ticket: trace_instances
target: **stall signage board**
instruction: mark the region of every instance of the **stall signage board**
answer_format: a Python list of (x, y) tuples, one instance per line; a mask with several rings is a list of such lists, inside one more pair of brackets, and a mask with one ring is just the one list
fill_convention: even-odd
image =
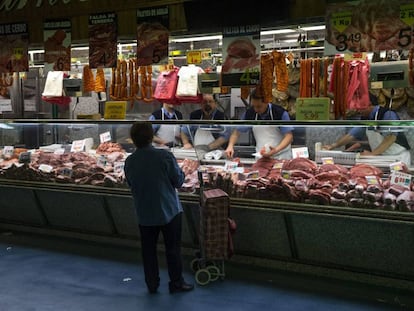
[(150, 7), (137, 10), (137, 66), (143, 66), (168, 64), (169, 29), (169, 6), (160, 6), (158, 7)]
[(318, 98), (297, 98), (296, 103), (296, 120), (300, 121), (313, 120), (321, 121), (324, 120), (329, 120), (330, 98), (326, 97), (320, 97)]
[(260, 75), (260, 25), (241, 25), (237, 26), (225, 27), (223, 31), (223, 42), (222, 49), (223, 53), (222, 76), (222, 86), (237, 87), (243, 86), (256, 85), (259, 83)]
[(51, 70), (58, 71), (71, 71), (71, 20), (50, 20), (44, 22), (43, 26), (44, 42), (44, 59), (45, 61), (44, 68), (46, 72)]
[(89, 16), (89, 64), (90, 68), (115, 68), (117, 64), (117, 22), (117, 14), (113, 12), (94, 14)]
[(125, 119), (127, 102), (125, 101), (107, 101), (105, 104), (104, 115), (104, 119)]
[(29, 72), (29, 58), (28, 54), (29, 40), (28, 23), (12, 23), (10, 24), (0, 24), (0, 73), (23, 72)]
[(373, 52), (385, 50), (408, 50), (414, 47), (414, 3), (410, 0), (389, 0), (385, 1), (356, 1), (329, 3), (327, 4), (326, 17), (325, 49), (324, 50), (325, 55), (334, 55), (338, 53)]

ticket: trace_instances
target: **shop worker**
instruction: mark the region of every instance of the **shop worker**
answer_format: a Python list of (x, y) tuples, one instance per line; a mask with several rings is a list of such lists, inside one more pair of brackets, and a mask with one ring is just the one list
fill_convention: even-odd
[[(154, 135), (153, 142), (155, 146), (165, 146), (172, 147), (180, 145), (180, 124), (153, 124)], [(153, 112), (149, 118), (150, 121), (155, 120), (160, 120), (164, 121), (173, 120), (182, 120), (183, 118), (181, 111), (176, 110), (174, 105), (167, 103), (163, 103), (161, 108)]]
[[(364, 134), (365, 134), (371, 150), (364, 150), (360, 155), (398, 155), (401, 161), (408, 165), (411, 165), (410, 146), (404, 133), (402, 132), (383, 131), (379, 129), (360, 127), (354, 127), (346, 134), (340, 138), (335, 143), (328, 145), (324, 145), (321, 149), (330, 150), (335, 149), (364, 139)], [(398, 114), (394, 111), (388, 108), (379, 106), (377, 98), (374, 95), (370, 94), (371, 105), (366, 109), (361, 111), (361, 116), (370, 120), (400, 120)]]
[(173, 154), (167, 150), (155, 148), (152, 144), (153, 132), (151, 121), (135, 122), (130, 129), (130, 136), (137, 149), (125, 160), (125, 176), (133, 197), (139, 225), (145, 280), (149, 293), (156, 293), (160, 283), (159, 268), (157, 256), (157, 244), (160, 232), (162, 233), (164, 242), (166, 259), (169, 277), (169, 292), (173, 293), (189, 291), (193, 289), (193, 285), (185, 282), (182, 275), (183, 269), (181, 254), (182, 208), (176, 189), (182, 186), (185, 177)]
[[(181, 137), (184, 149), (190, 149), (194, 146), (197, 148), (204, 148), (208, 150), (213, 150), (218, 149), (228, 142), (229, 134), (225, 127), (205, 125), (203, 126), (192, 126), (184, 125), (181, 129)], [(203, 99), (201, 104), (201, 108), (190, 113), (190, 120), (225, 120), (226, 118), (224, 113), (217, 109), (217, 104), (216, 97), (212, 94), (203, 94)]]
[[(229, 139), (228, 146), (225, 152), (228, 158), (232, 158), (234, 155), (234, 146), (239, 138), (240, 132), (247, 132), (248, 130), (252, 130), (256, 144), (256, 152), (260, 154), (258, 157), (270, 157), (280, 159), (289, 159), (292, 157), (291, 146), (293, 139), (293, 128), (289, 126), (280, 126), (259, 125), (255, 126), (244, 126), (234, 129)], [(250, 95), (251, 105), (241, 117), (242, 120), (276, 120), (289, 121), (290, 117), (287, 111), (280, 106), (272, 103), (268, 103), (264, 101), (264, 97), (259, 86), (254, 89)]]

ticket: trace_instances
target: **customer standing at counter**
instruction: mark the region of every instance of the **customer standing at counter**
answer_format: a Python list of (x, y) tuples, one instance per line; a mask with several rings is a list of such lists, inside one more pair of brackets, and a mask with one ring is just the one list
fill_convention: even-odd
[(169, 285), (170, 293), (189, 291), (193, 289), (193, 285), (185, 283), (182, 274), (181, 244), (182, 214), (183, 210), (176, 189), (182, 186), (185, 177), (183, 172), (179, 167), (173, 154), (166, 150), (154, 148), (151, 143), (153, 139), (153, 130), (150, 122), (136, 122), (131, 126), (130, 135), (137, 149), (125, 161), (125, 172), (126, 180), (131, 190), (138, 218), (140, 232), (145, 281), (150, 293), (156, 293), (160, 282), (157, 254), (157, 245), (159, 233), (163, 234), (168, 271), (170, 280)]
[[(410, 146), (404, 133), (400, 132), (395, 133), (391, 132), (387, 132), (381, 133), (377, 130), (363, 127), (354, 127), (346, 134), (340, 138), (333, 144), (322, 146), (322, 149), (329, 150), (335, 149), (359, 140), (363, 139), (365, 134), (371, 150), (364, 150), (360, 155), (399, 155), (401, 161), (408, 165), (411, 165)], [(366, 109), (361, 111), (361, 116), (370, 120), (400, 120), (398, 114), (393, 110), (380, 106), (375, 96), (370, 94), (371, 105)]]
[[(224, 127), (220, 132), (220, 128), (208, 126), (192, 126), (184, 125), (181, 130), (181, 137), (184, 149), (190, 149), (194, 146), (206, 146), (206, 149), (210, 150), (214, 150), (219, 148), (226, 144), (229, 136), (228, 132)], [(219, 111), (217, 108), (217, 102), (213, 94), (203, 94), (203, 100), (201, 104), (201, 108), (190, 113), (190, 120), (225, 120), (226, 118), (223, 112)], [(213, 131), (213, 129), (217, 129), (217, 131)]]
[[(293, 140), (293, 128), (285, 126), (284, 127), (262, 126), (245, 126), (236, 128), (231, 134), (226, 152), (227, 157), (232, 158), (234, 155), (234, 146), (238, 139), (240, 132), (246, 132), (250, 129), (252, 130), (256, 143), (256, 151), (263, 157), (270, 157), (280, 159), (289, 159), (292, 157), (291, 148), (291, 144)], [(260, 87), (256, 87), (251, 94), (251, 102), (252, 106), (242, 115), (241, 120), (281, 120), (286, 121), (290, 120), (288, 112), (280, 106), (272, 103), (264, 102), (264, 97), (261, 91)]]
[[(171, 147), (176, 146), (180, 144), (180, 139), (181, 133), (179, 124), (170, 125), (166, 124), (153, 124), (154, 135), (153, 142), (156, 146), (166, 146)], [(162, 108), (157, 110), (153, 112), (149, 118), (150, 121), (157, 120), (182, 120), (183, 118), (181, 111), (176, 110), (174, 105), (167, 103), (163, 103)]]

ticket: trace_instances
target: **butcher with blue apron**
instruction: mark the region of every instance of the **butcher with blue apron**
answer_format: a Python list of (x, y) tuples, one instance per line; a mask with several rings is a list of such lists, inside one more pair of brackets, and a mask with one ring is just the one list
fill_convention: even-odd
[[(184, 125), (181, 129), (181, 138), (184, 149), (190, 149), (195, 147), (196, 150), (201, 150), (206, 151), (219, 149), (227, 143), (229, 135), (227, 130), (225, 128), (215, 125), (203, 125), (194, 125), (196, 126)], [(203, 94), (203, 100), (201, 104), (201, 108), (190, 113), (190, 120), (225, 120), (226, 118), (223, 112), (217, 109), (217, 101), (213, 94)]]
[[(159, 147), (163, 146), (172, 147), (176, 146), (181, 144), (180, 137), (181, 136), (179, 124), (153, 124), (153, 128), (154, 132), (153, 142), (154, 146)], [(167, 121), (170, 120), (182, 120), (183, 118), (182, 113), (175, 109), (174, 105), (166, 103), (164, 103), (161, 109), (154, 111), (149, 118), (150, 121), (157, 120)]]
[[(256, 158), (265, 157), (279, 159), (291, 159), (292, 157), (291, 144), (293, 140), (293, 128), (289, 126), (256, 125), (251, 127), (247, 126), (239, 127), (233, 131), (229, 139), (228, 146), (225, 152), (228, 158), (232, 158), (234, 155), (234, 146), (236, 143), (241, 132), (245, 132), (251, 129), (253, 133), (256, 144)], [(270, 103), (263, 102), (264, 97), (262, 95), (259, 87), (254, 89), (251, 95), (251, 102), (252, 106), (241, 117), (242, 120), (276, 120), (289, 121), (290, 119), (288, 112), (280, 106)]]

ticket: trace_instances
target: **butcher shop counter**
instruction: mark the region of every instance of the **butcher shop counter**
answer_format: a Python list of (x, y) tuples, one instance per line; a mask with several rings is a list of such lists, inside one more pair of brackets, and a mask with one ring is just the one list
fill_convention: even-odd
[[(302, 272), (414, 290), (414, 248), (414, 213), (395, 210), (374, 209), (369, 206), (347, 207), (290, 200), (281, 201), (276, 197), (283, 190), (289, 192), (289, 184), (280, 184), (281, 188), (270, 196), (260, 190), (252, 196), (238, 197), (230, 194), (230, 213), (237, 223), (237, 231), (233, 238), (236, 255), (231, 260), (263, 267)], [(61, 169), (51, 181), (51, 173), (35, 171), (32, 165), (25, 170), (21, 167), (5, 171), (0, 179), (0, 227), (3, 232), (20, 232), (65, 238), (78, 239), (135, 248), (139, 248), (139, 231), (132, 198), (126, 185), (117, 183), (116, 176), (100, 171), (95, 172), (92, 178), (79, 176), (76, 185), (66, 174), (67, 170)], [(122, 142), (127, 136), (131, 122), (99, 122), (95, 124), (63, 121), (52, 123), (40, 123), (43, 127), (35, 128), (41, 146), (92, 137), (98, 142), (100, 133), (111, 132), (112, 141)], [(200, 198), (195, 191), (179, 193), (184, 208), (183, 245), (190, 253), (198, 248), (198, 211)], [(328, 136), (335, 131), (337, 136), (342, 134), (345, 122), (298, 123), (292, 122), (294, 126), (306, 126), (306, 144), (312, 157), (312, 146), (325, 135), (333, 142), (336, 137)], [(25, 134), (16, 126), (29, 121), (11, 122), (0, 128), (2, 145), (7, 147), (17, 141), (24, 146)], [(88, 155), (79, 154), (69, 156), (78, 169), (77, 174), (85, 174), (84, 161), (91, 172)], [(410, 127), (410, 122), (401, 122), (394, 125)], [(32, 139), (33, 148), (39, 148), (39, 143)], [(104, 161), (110, 161), (114, 154), (110, 154)], [(31, 121), (31, 134), (36, 123)], [(265, 126), (278, 123), (266, 121)], [(110, 150), (115, 145), (108, 144)], [(346, 126), (355, 126), (357, 122)]]
[[(231, 198), (231, 206), (230, 213), (237, 223), (237, 231), (233, 238), (236, 255), (230, 260), (270, 269), (280, 269), (319, 275), (414, 290), (414, 250), (412, 246), (414, 242), (414, 215), (410, 213), (364, 209), (353, 209), (342, 207), (266, 201), (260, 200)], [(75, 186), (55, 183), (15, 181), (0, 179), (0, 229), (4, 232), (16, 232), (83, 240), (131, 248), (139, 248), (139, 232), (132, 198), (128, 189), (118, 189), (88, 186)], [(199, 198), (197, 194), (181, 193), (180, 197), (184, 207), (183, 242), (184, 249), (191, 253), (198, 248), (198, 224)]]

